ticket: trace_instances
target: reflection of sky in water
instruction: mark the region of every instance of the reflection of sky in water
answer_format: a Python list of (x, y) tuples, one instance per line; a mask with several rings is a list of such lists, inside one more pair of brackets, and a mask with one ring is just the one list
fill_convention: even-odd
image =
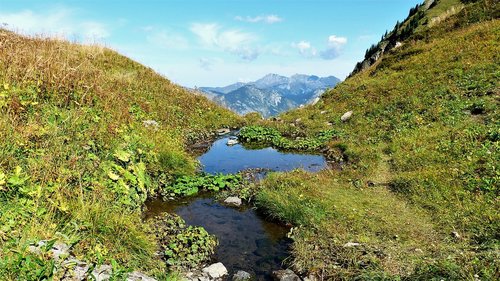
[(233, 146), (226, 146), (228, 138), (224, 138), (217, 141), (213, 144), (208, 152), (198, 158), (204, 167), (203, 170), (209, 173), (234, 173), (251, 168), (259, 168), (270, 169), (276, 171), (287, 171), (299, 168), (314, 172), (318, 171), (326, 167), (326, 162), (323, 156), (319, 155), (284, 153), (280, 152), (273, 148), (266, 148), (253, 150), (245, 149), (242, 145), (238, 144)]
[(168, 202), (158, 200), (154, 200), (147, 203), (149, 216), (157, 215), (165, 211), (174, 212), (183, 218), (188, 225), (202, 226), (211, 234), (215, 235), (220, 240), (216, 252), (215, 259), (223, 263), (230, 272), (230, 276), (240, 270), (246, 271), (257, 277), (256, 280), (270, 280), (270, 273), (281, 268), (281, 263), (288, 255), (289, 240), (285, 238), (288, 228), (266, 221), (252, 208), (244, 207), (239, 209), (227, 207), (209, 198), (209, 193), (198, 197), (191, 197)]
[[(206, 194), (195, 197), (183, 198), (168, 202), (154, 200), (147, 203), (149, 217), (166, 211), (174, 212), (183, 218), (188, 225), (202, 226), (210, 233), (216, 236), (220, 243), (216, 251), (215, 259), (223, 263), (230, 272), (230, 276), (240, 270), (246, 271), (255, 276), (257, 280), (271, 280), (270, 273), (274, 270), (280, 269), (282, 261), (288, 256), (288, 248), (289, 242), (286, 238), (287, 228), (267, 221), (257, 214), (254, 209), (246, 207), (238, 209), (224, 206), (210, 198), (210, 194)], [(287, 171), (300, 168), (310, 171), (318, 171), (326, 167), (326, 162), (323, 156), (319, 155), (296, 154), (279, 152), (272, 148), (250, 150), (239, 144), (232, 146), (226, 146), (228, 137), (215, 141), (208, 152), (198, 158), (203, 166), (206, 173), (235, 173), (245, 169), (254, 168), (260, 168), (278, 171)]]

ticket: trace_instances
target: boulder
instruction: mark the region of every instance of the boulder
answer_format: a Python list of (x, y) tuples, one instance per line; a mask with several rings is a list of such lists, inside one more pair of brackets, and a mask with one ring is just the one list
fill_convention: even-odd
[(272, 275), (275, 281), (299, 281), (301, 280), (299, 276), (295, 274), (292, 270), (288, 269), (284, 270), (281, 270), (273, 271)]
[(238, 197), (234, 197), (235, 196), (231, 197), (228, 197), (228, 198), (224, 200), (224, 204), (225, 203), (229, 205), (240, 206), (242, 204), (242, 200)]
[(235, 281), (241, 281), (250, 280), (251, 278), (251, 274), (247, 272), (240, 270), (235, 274), (233, 275), (232, 280)]
[(353, 111), (349, 111), (345, 113), (341, 116), (341, 121), (345, 122), (349, 120), (352, 116), (353, 115)]
[(211, 265), (202, 269), (202, 271), (206, 273), (212, 278), (219, 278), (223, 276), (228, 274), (228, 272), (226, 268), (223, 264), (219, 262)]

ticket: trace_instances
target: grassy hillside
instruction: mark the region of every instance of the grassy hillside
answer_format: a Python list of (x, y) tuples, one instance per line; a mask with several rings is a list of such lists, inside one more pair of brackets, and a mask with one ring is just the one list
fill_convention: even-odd
[[(500, 159), (499, 87), (500, 75), (500, 6), (497, 1), (442, 1), (435, 3), (422, 18), (441, 18), (430, 25), (423, 19), (402, 46), (385, 53), (374, 65), (348, 79), (325, 94), (318, 104), (283, 114), (280, 121), (265, 121), (261, 125), (277, 128), (283, 136), (307, 137), (332, 128), (337, 132), (327, 145), (327, 155), (347, 161), (341, 170), (325, 171), (316, 175), (300, 172), (276, 174), (265, 181), (257, 197), (258, 205), (266, 209), (269, 214), (296, 225), (292, 262), (297, 270), (315, 272), (319, 277), (341, 279), (471, 280), (498, 280), (500, 271), (499, 254), (500, 213), (498, 164)], [(345, 123), (340, 120), (341, 115), (352, 109), (353, 117)]]
[[(75, 254), (82, 260), (99, 263), (115, 261), (125, 268), (135, 268), (162, 275), (164, 268), (154, 257), (156, 243), (141, 220), (141, 208), (146, 197), (154, 194), (176, 175), (193, 173), (197, 163), (185, 152), (185, 145), (205, 136), (209, 132), (221, 127), (239, 125), (241, 119), (234, 114), (210, 102), (204, 97), (192, 95), (151, 70), (107, 48), (73, 44), (60, 40), (24, 37), (5, 30), (0, 30), (0, 280), (17, 279), (32, 280), (51, 273), (52, 260), (46, 255), (31, 255), (27, 249), (29, 244), (44, 239), (56, 239), (71, 245)], [(156, 122), (142, 123), (148, 119)]]

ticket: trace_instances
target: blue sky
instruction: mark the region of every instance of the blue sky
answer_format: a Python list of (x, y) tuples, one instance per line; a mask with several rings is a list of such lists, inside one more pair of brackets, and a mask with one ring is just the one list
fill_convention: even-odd
[(253, 81), (269, 73), (288, 75), (299, 73), (323, 76), (333, 75), (344, 79), (363, 56), (365, 51), (372, 43), (376, 43), (384, 32), (391, 29), (397, 21), (405, 18), (410, 8), (423, 1), (420, 0), (287, 0), (264, 0), (260, 1), (228, 0), (199, 1), (189, 0), (153, 1), (44, 1), (0, 0), (0, 24), (6, 24), (7, 28), (26, 34), (38, 34), (61, 37), (87, 44), (94, 43), (102, 44), (118, 51), (152, 68), (177, 83), (186, 86), (221, 86), (240, 81)]

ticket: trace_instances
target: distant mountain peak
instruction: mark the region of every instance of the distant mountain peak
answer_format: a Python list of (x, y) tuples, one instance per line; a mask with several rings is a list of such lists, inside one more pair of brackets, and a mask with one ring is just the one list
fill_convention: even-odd
[(326, 89), (334, 87), (341, 80), (333, 76), (321, 77), (315, 75), (297, 74), (288, 77), (273, 73), (270, 73), (255, 81), (246, 83), (239, 82), (223, 87), (204, 87), (198, 88), (207, 95), (206, 96), (220, 104), (225, 106), (240, 114), (244, 114), (252, 112), (259, 112), (265, 117), (273, 116), (285, 111), (310, 103), (318, 98)]

